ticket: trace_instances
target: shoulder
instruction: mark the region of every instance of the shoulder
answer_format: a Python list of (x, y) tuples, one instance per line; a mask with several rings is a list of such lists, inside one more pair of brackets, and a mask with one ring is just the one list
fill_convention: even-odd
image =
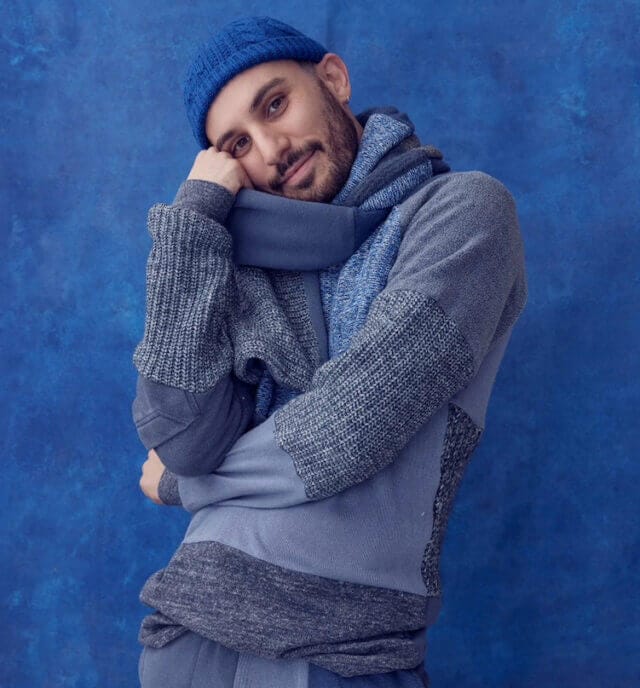
[(516, 215), (516, 203), (514, 197), (505, 185), (498, 179), (482, 171), (473, 170), (471, 171), (449, 172), (434, 176), (407, 198), (400, 206), (408, 219), (412, 219), (417, 215), (424, 215), (437, 207), (459, 208), (463, 211), (467, 209), (472, 210), (485, 209), (489, 212)]
[(430, 296), (458, 326), (474, 352), (474, 360), (481, 361), (496, 332), (503, 332), (506, 326), (513, 323), (524, 306), (526, 298), (526, 275), (523, 244), (518, 222), (514, 198), (503, 183), (490, 175), (479, 171), (444, 173), (431, 179), (404, 202), (405, 224), (396, 260), (389, 273), (387, 285), (389, 289), (414, 289)]
[(402, 215), (403, 243), (437, 244), (442, 250), (459, 248), (464, 245), (483, 243), (503, 246), (502, 250), (515, 256), (523, 251), (522, 241), (515, 200), (512, 194), (500, 180), (483, 171), (468, 171), (443, 173), (432, 178), (418, 189), (398, 207)]
[(397, 262), (391, 270), (390, 278), (410, 264), (414, 272), (436, 268), (449, 279), (463, 279), (473, 270), (484, 270), (490, 280), (497, 271), (512, 279), (524, 269), (524, 246), (513, 196), (502, 182), (488, 174), (478, 171), (465, 171), (437, 175), (415, 192), (397, 208), (403, 213), (401, 221), (403, 226)]

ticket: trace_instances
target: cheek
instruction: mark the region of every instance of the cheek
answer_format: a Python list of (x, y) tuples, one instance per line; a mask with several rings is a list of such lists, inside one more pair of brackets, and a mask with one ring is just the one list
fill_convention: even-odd
[(326, 125), (321, 114), (321, 108), (317, 107), (313, 107), (308, 103), (303, 104), (295, 103), (290, 103), (289, 111), (281, 123), (283, 127), (291, 138), (293, 146), (299, 145), (306, 140), (313, 139), (324, 139), (326, 132)]
[(251, 181), (255, 185), (262, 186), (266, 181), (266, 171), (259, 155), (248, 155), (238, 160)]

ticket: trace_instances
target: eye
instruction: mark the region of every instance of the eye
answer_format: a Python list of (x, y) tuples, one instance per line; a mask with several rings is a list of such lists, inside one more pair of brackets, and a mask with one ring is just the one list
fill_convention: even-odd
[(248, 143), (248, 137), (242, 136), (232, 145), (231, 153), (234, 157), (238, 153), (242, 153), (245, 148), (247, 147)]
[(271, 101), (267, 109), (267, 114), (272, 114), (277, 111), (282, 109), (282, 104), (284, 100), (284, 96), (279, 96)]

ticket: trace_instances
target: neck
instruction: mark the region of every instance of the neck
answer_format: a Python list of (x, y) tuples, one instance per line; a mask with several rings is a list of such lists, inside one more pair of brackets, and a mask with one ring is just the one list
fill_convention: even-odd
[(347, 104), (343, 104), (342, 107), (346, 113), (353, 124), (355, 128), (357, 134), (358, 144), (361, 141), (364, 129), (363, 125), (360, 122)]
[(360, 122), (357, 119), (349, 109), (349, 115), (354, 124), (356, 128), (358, 139), (358, 143), (360, 143), (362, 138), (362, 136), (364, 129)]

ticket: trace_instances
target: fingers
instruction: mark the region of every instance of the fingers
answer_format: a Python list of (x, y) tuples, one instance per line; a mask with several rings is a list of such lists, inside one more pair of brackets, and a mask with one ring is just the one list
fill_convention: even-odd
[(161, 477), (165, 469), (159, 457), (154, 450), (150, 450), (147, 460), (142, 464), (142, 474), (139, 480), (139, 486), (142, 492), (152, 501), (160, 506), (165, 503), (160, 499), (158, 490)]
[(148, 451), (147, 457), (151, 465), (161, 466), (163, 470), (165, 467), (160, 457), (157, 453), (154, 448), (153, 448)]
[(220, 184), (235, 194), (241, 187), (251, 183), (242, 165), (226, 151), (219, 152), (212, 146), (197, 154), (191, 170), (187, 179), (200, 179)]

